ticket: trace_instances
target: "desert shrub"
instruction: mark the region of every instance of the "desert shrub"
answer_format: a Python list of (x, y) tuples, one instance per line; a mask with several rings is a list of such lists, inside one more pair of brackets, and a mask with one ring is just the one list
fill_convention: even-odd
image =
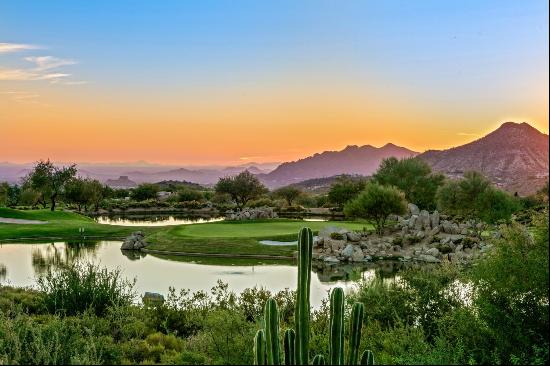
[(406, 204), (403, 193), (396, 188), (383, 186), (376, 183), (367, 183), (364, 191), (359, 194), (356, 198), (346, 204), (344, 208), (344, 212), (347, 216), (373, 220), (377, 232), (381, 234), (385, 226), (386, 220), (390, 214), (403, 214), (406, 210)]
[(330, 238), (336, 240), (342, 240), (344, 239), (344, 235), (340, 233), (336, 232), (333, 232), (330, 234)]
[(191, 187), (186, 187), (184, 186), (179, 189), (177, 193), (177, 199), (179, 202), (196, 201), (200, 201), (204, 199), (203, 193), (195, 189), (189, 188)]
[(392, 243), (393, 245), (397, 245), (401, 247), (403, 246), (403, 238), (399, 236), (397, 236), (393, 238)]
[(332, 184), (328, 193), (328, 201), (333, 204), (341, 208), (347, 203), (354, 199), (365, 189), (366, 181), (363, 179), (354, 179), (348, 176), (343, 176), (338, 178), (334, 184)]
[(205, 203), (197, 201), (185, 201), (183, 202), (178, 202), (172, 205), (176, 208), (191, 209), (199, 209), (205, 207)]
[(262, 197), (255, 200), (249, 201), (246, 205), (246, 206), (251, 208), (264, 207), (273, 207), (274, 205), (274, 201), (268, 197)]
[(143, 183), (136, 187), (130, 191), (130, 197), (137, 201), (141, 201), (153, 199), (156, 199), (159, 189), (157, 185), (148, 183)]
[(133, 284), (121, 278), (120, 270), (109, 271), (105, 268), (100, 268), (92, 264), (82, 265), (77, 263), (64, 266), (55, 271), (50, 270), (44, 275), (38, 278), (38, 288), (44, 292), (44, 304), (49, 312), (57, 314), (74, 315), (89, 310), (98, 315), (103, 315), (110, 306), (130, 304), (134, 297)]

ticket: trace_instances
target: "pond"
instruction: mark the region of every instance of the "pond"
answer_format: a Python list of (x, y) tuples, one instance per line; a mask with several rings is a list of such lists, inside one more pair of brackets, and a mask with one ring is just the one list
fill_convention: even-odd
[(128, 226), (157, 226), (180, 225), (185, 225), (210, 222), (223, 221), (225, 217), (216, 216), (179, 215), (177, 214), (163, 215), (156, 214), (150, 215), (139, 215), (134, 214), (130, 215), (124, 215), (100, 216), (95, 218), (95, 221), (101, 224)]
[[(125, 215), (104, 215), (93, 218), (95, 221), (101, 224), (125, 226), (159, 226), (180, 225), (184, 225), (222, 221), (224, 220), (224, 216), (193, 215), (185, 214), (129, 214)], [(327, 221), (330, 219), (326, 217), (320, 217), (314, 216), (308, 217), (294, 216), (296, 217), (285, 216), (285, 218), (292, 218), (301, 219), (304, 221)]]
[[(291, 262), (240, 259), (204, 258), (193, 258), (162, 256), (138, 252), (124, 253), (120, 250), (121, 241), (100, 241), (96, 242), (64, 243), (66, 242), (0, 244), (0, 283), (4, 285), (19, 286), (35, 286), (36, 277), (57, 265), (77, 261), (96, 263), (110, 269), (121, 269), (124, 276), (130, 280), (136, 279), (136, 292), (142, 296), (146, 291), (167, 294), (170, 286), (177, 290), (184, 289), (209, 291), (220, 280), (229, 285), (229, 289), (238, 293), (247, 288), (262, 287), (274, 292), (288, 288), (295, 290), (297, 282), (297, 266)], [(392, 278), (403, 265), (399, 262), (379, 262), (359, 265), (332, 265), (328, 266), (314, 264), (311, 288), (311, 300), (313, 306), (318, 306), (327, 295), (327, 291), (336, 286), (340, 286), (347, 290), (352, 289), (357, 281), (374, 277)]]

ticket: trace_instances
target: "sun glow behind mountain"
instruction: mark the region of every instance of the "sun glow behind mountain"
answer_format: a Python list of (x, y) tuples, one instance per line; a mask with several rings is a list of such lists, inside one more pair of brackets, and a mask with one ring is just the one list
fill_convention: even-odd
[(241, 164), (247, 158), (259, 162), (294, 160), (319, 151), (340, 149), (348, 145), (384, 145), (389, 141), (416, 151), (460, 145), (483, 135), (507, 120), (527, 121), (542, 132), (548, 133), (548, 4), (542, 1), (516, 2), (380, 2), (232, 2), (133, 2), (129, 12), (127, 3), (96, 2), (84, 5), (70, 2), (47, 4), (39, 1), (1, 2), (0, 45), (0, 155), (4, 161), (24, 162), (48, 157), (60, 161), (146, 161), (176, 164)]

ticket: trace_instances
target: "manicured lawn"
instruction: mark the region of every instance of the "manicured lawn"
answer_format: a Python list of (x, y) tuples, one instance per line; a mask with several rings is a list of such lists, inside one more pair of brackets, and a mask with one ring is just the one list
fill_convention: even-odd
[(113, 238), (127, 235), (133, 231), (142, 230), (151, 232), (156, 229), (117, 226), (115, 225), (104, 225), (96, 223), (94, 220), (86, 216), (71, 212), (61, 211), (56, 211), (52, 212), (48, 209), (44, 210), (34, 210), (24, 211), (5, 208), (0, 208), (0, 217), (18, 219), (48, 221), (48, 224), (24, 224), (0, 223), (0, 240), (4, 239), (27, 238), (50, 237), (65, 237), (67, 238), (79, 236), (79, 228), (84, 228), (84, 235), (89, 236), (99, 236), (107, 238)]
[(260, 244), (259, 240), (295, 241), (300, 228), (307, 226), (311, 228), (315, 233), (320, 229), (327, 226), (336, 226), (356, 230), (361, 230), (366, 226), (369, 230), (372, 226), (364, 222), (350, 222), (340, 221), (320, 222), (282, 219), (240, 222), (218, 222), (199, 224), (158, 227), (133, 227), (99, 224), (90, 218), (73, 212), (41, 210), (23, 211), (4, 208), (0, 208), (0, 217), (33, 220), (49, 221), (47, 224), (0, 224), (0, 240), (24, 238), (26, 239), (56, 237), (69, 239), (79, 237), (79, 228), (83, 227), (85, 231), (85, 236), (103, 238), (117, 238), (126, 236), (135, 231), (140, 230), (144, 232), (147, 240), (150, 244), (149, 249), (188, 253), (223, 254), (241, 254), (291, 256), (296, 249), (294, 245), (286, 246), (269, 246)]
[(327, 226), (336, 226), (356, 230), (361, 230), (365, 227), (372, 228), (370, 224), (359, 222), (332, 221), (326, 222), (306, 222), (299, 220), (280, 220), (270, 220), (239, 222), (218, 222), (203, 224), (183, 225), (171, 227), (151, 235), (148, 239), (151, 244), (150, 249), (192, 253), (228, 253), (274, 255), (283, 255), (290, 256), (296, 250), (295, 246), (271, 246), (259, 244), (260, 240), (296, 241), (299, 230), (306, 226), (311, 228), (315, 233), (320, 229)]

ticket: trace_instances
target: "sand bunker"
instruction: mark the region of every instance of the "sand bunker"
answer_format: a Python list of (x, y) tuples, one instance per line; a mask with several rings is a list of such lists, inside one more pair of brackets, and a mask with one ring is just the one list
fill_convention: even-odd
[(17, 224), (47, 224), (48, 222), (49, 221), (30, 220), (20, 219), (8, 218), (4, 218), (0, 217), (0, 223)]

